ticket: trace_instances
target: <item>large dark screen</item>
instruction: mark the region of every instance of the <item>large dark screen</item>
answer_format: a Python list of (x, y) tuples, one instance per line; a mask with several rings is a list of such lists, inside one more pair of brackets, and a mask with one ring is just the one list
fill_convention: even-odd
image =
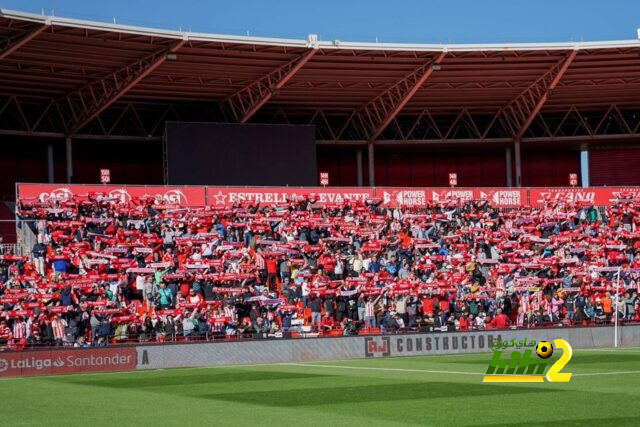
[(272, 185), (317, 186), (315, 134), (313, 126), (292, 125), (232, 124), (167, 122), (165, 135), (166, 141), (168, 184), (181, 185)]

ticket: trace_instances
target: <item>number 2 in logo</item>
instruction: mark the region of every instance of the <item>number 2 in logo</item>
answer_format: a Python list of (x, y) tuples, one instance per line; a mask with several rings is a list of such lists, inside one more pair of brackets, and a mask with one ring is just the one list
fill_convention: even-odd
[(562, 339), (555, 339), (554, 341), (555, 347), (563, 350), (563, 354), (561, 356), (549, 369), (546, 375), (546, 379), (550, 382), (569, 382), (569, 381), (573, 373), (562, 373), (560, 372), (566, 365), (572, 357), (572, 348), (568, 342)]

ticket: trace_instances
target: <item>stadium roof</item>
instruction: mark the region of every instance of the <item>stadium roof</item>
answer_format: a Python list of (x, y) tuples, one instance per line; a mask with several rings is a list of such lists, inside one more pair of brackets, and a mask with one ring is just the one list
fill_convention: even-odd
[(322, 142), (411, 141), (443, 142), (461, 140), (580, 139), (637, 137), (640, 120), (640, 40), (527, 44), (471, 44), (459, 45), (362, 43), (316, 40), (313, 34), (306, 40), (247, 37), (160, 30), (0, 10), (0, 134), (125, 138), (133, 137), (154, 138), (162, 134), (165, 120), (211, 120), (237, 122), (314, 123)]

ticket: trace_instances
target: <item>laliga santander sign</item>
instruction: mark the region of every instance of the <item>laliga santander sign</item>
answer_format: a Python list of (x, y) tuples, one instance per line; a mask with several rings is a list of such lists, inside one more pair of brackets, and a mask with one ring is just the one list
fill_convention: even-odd
[(60, 368), (66, 365), (65, 364), (64, 360), (59, 357), (54, 360), (49, 358), (27, 357), (20, 360), (12, 358), (8, 360), (6, 359), (0, 359), (0, 373), (10, 370), (23, 369), (33, 369), (37, 371), (54, 368)]
[(86, 372), (115, 371), (133, 370), (136, 366), (136, 351), (132, 348), (112, 349), (78, 349), (38, 351), (12, 352), (3, 353), (0, 359), (0, 377), (59, 374)]

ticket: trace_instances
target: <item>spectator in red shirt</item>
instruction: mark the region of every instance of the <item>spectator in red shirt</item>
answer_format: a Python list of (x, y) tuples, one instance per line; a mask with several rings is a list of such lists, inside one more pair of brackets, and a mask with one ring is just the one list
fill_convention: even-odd
[(11, 338), (12, 338), (12, 334), (11, 329), (7, 326), (7, 322), (5, 320), (1, 320), (3, 321), (0, 321), (0, 346), (6, 345)]
[(458, 329), (461, 331), (467, 331), (469, 327), (469, 322), (466, 313), (463, 313), (459, 319)]
[(267, 285), (273, 292), (276, 288), (277, 266), (276, 259), (273, 257), (266, 257), (265, 261), (267, 273)]
[(190, 304), (199, 304), (203, 302), (203, 299), (201, 295), (195, 292), (195, 289), (191, 288), (189, 291), (189, 294), (186, 299), (186, 302)]
[(497, 309), (497, 314), (493, 320), (493, 322), (497, 329), (506, 329), (506, 327), (510, 322), (509, 318), (503, 313), (501, 309)]
[(335, 323), (333, 318), (331, 317), (329, 313), (325, 313), (324, 317), (322, 318), (321, 325), (321, 329), (324, 331), (328, 331), (334, 328)]
[(428, 315), (433, 315), (433, 302), (431, 298), (427, 297), (422, 299), (422, 312), (425, 317)]

